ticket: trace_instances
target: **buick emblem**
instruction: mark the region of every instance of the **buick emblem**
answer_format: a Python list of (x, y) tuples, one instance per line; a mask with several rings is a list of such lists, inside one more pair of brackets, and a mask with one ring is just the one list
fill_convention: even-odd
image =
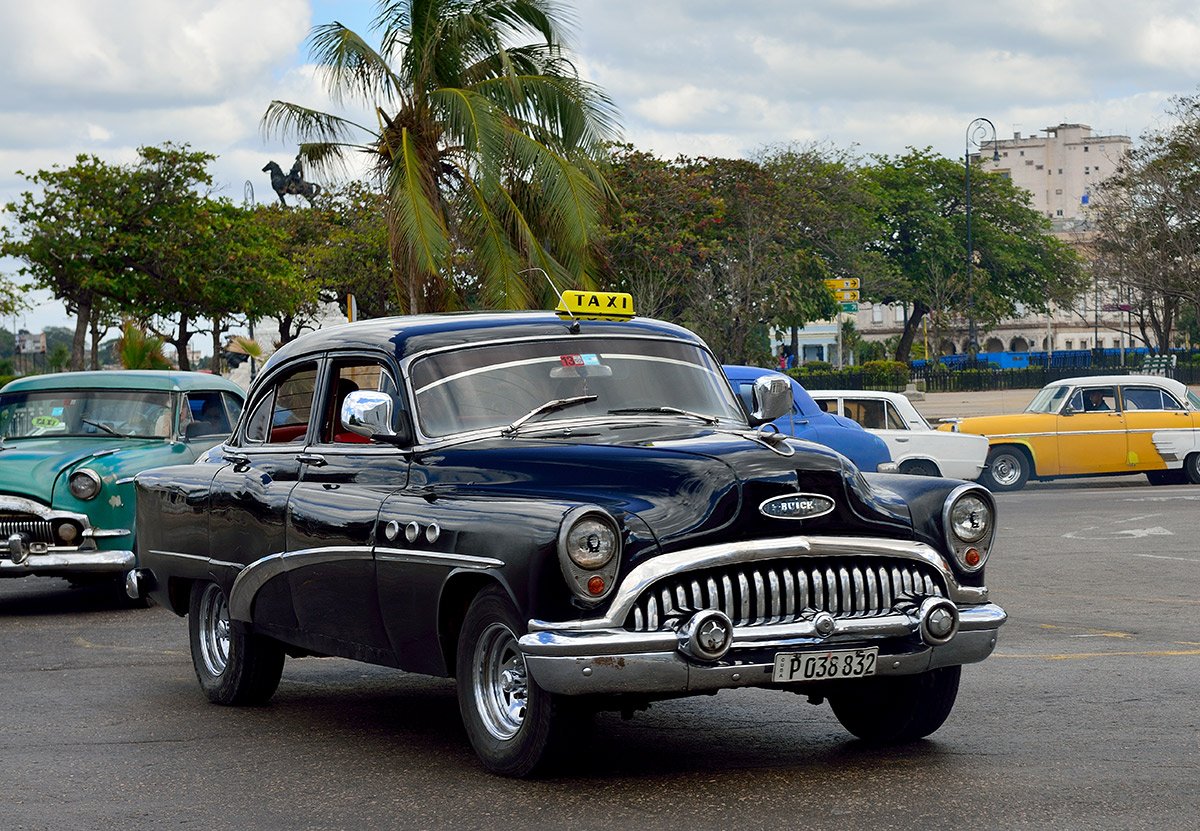
[(773, 497), (762, 502), (759, 507), (760, 512), (767, 517), (798, 520), (814, 518), (828, 514), (834, 510), (835, 504), (831, 498), (820, 494), (796, 493)]

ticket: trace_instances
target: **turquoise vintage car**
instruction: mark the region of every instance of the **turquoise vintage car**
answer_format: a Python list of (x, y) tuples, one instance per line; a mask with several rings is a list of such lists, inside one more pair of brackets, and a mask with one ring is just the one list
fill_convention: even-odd
[(0, 390), (0, 578), (53, 574), (77, 583), (123, 579), (138, 563), (134, 534), (134, 474), (150, 468), (191, 462), (230, 433), (241, 411), (245, 395), (239, 386), (218, 376), (192, 372), (102, 371), (52, 374), (14, 380)]

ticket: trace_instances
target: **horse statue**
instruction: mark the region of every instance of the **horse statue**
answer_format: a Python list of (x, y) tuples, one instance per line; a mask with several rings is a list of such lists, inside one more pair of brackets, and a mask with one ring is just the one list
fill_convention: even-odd
[(290, 171), (285, 174), (276, 162), (270, 161), (262, 168), (262, 172), (269, 172), (273, 189), (279, 198), (282, 205), (286, 207), (285, 194), (296, 195), (306, 198), (312, 207), (314, 197), (321, 192), (321, 188), (318, 184), (308, 182), (303, 179), (301, 156), (297, 155)]

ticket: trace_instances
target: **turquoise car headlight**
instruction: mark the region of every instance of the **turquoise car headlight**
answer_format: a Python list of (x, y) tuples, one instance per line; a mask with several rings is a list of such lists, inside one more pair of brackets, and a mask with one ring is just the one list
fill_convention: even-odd
[(71, 474), (68, 480), (68, 487), (72, 495), (77, 499), (85, 501), (95, 498), (101, 490), (101, 478), (96, 472), (86, 468), (81, 468)]

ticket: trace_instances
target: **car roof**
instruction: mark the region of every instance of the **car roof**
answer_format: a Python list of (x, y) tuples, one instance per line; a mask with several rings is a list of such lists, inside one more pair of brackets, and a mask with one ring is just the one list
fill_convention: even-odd
[(13, 380), (3, 387), (4, 392), (64, 389), (127, 389), (173, 391), (206, 390), (224, 390), (244, 396), (242, 388), (233, 382), (218, 375), (195, 372), (147, 370), (109, 370), (55, 373), (24, 377)]
[(844, 397), (849, 396), (873, 398), (882, 398), (893, 399), (906, 397), (901, 393), (888, 391), (872, 390), (857, 390), (821, 389), (819, 390), (810, 390), (810, 394), (815, 398), (838, 397)]
[(1186, 394), (1186, 385), (1174, 379), (1162, 376), (1146, 375), (1102, 375), (1098, 376), (1082, 376), (1062, 379), (1048, 383), (1046, 387), (1068, 386), (1113, 385), (1145, 384), (1160, 386), (1172, 391), (1181, 396)]
[(704, 343), (697, 335), (677, 325), (648, 318), (636, 318), (627, 321), (565, 320), (548, 311), (478, 312), (389, 317), (344, 324), (307, 333), (282, 346), (267, 362), (267, 368), (295, 356), (341, 350), (378, 350), (382, 347), (394, 352), (398, 360), (426, 351), (448, 346), (463, 346), (499, 340), (563, 336), (665, 336), (689, 341), (703, 347)]

